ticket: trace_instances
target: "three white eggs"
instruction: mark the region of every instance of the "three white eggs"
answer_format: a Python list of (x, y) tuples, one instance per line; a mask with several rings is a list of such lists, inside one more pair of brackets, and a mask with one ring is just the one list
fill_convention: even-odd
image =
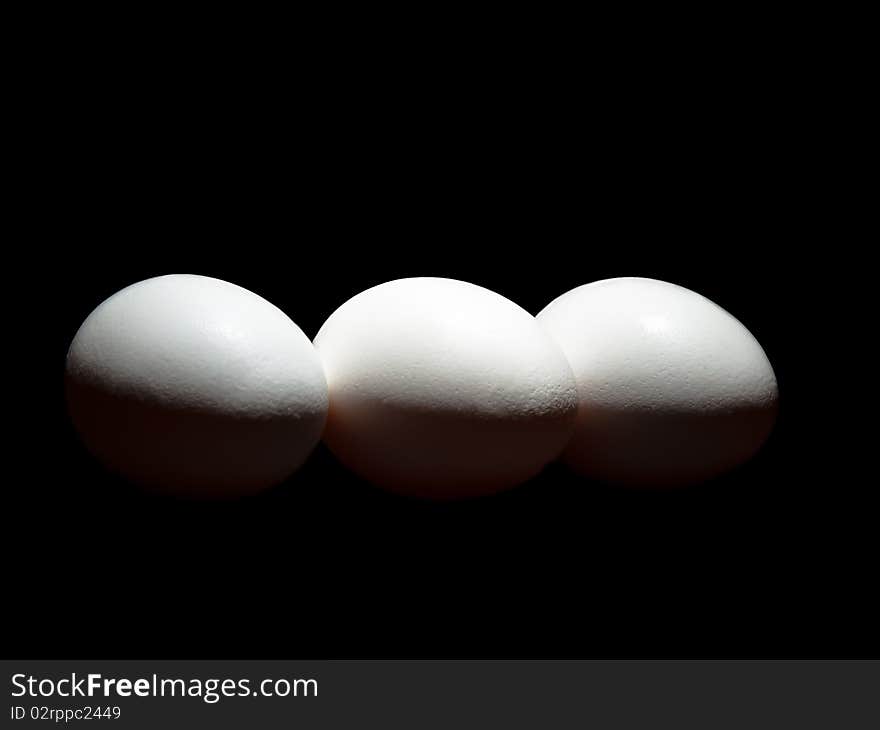
[(125, 288), (101, 304), (78, 330), (67, 356), (66, 380), (70, 416), (87, 447), (109, 468), (142, 485), (183, 496), (222, 497), (252, 493), (283, 481), (303, 463), (321, 438), (343, 464), (370, 482), (400, 494), (441, 499), (491, 494), (528, 480), (559, 456), (578, 473), (609, 482), (634, 485), (681, 485), (708, 479), (750, 458), (767, 437), (775, 419), (777, 391), (774, 373), (760, 345), (734, 317), (694, 292), (655, 280), (627, 278), (587, 284), (559, 297), (535, 317), (502, 296), (473, 284), (442, 278), (401, 279), (376, 286), (350, 299), (328, 318), (312, 344), (284, 313), (254, 293), (220, 280), (191, 275), (156, 277)]

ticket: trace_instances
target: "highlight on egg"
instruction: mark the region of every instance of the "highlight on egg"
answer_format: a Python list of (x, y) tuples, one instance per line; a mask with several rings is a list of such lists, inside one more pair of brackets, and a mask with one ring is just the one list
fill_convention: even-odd
[(281, 482), (303, 463), (320, 439), (328, 408), (328, 393), (321, 363), (309, 339), (282, 311), (256, 294), (228, 282), (197, 275), (168, 275), (141, 281), (114, 294), (95, 309), (78, 330), (67, 355), (65, 375), (68, 406), (73, 423), (87, 448), (112, 471), (152, 489), (186, 497), (213, 498), (250, 494)]
[(778, 388), (774, 371), (762, 347), (747, 329), (729, 313), (700, 294), (673, 284), (652, 279), (625, 277), (586, 284), (561, 295), (536, 316), (539, 323), (563, 349), (577, 381), (578, 414), (573, 433), (562, 458), (578, 474), (613, 483), (644, 487), (689, 485), (710, 479), (750, 459), (769, 436), (778, 411)]
[(499, 294), (473, 284), (450, 279), (425, 277), (395, 280), (368, 289), (343, 304), (327, 320), (313, 342), (323, 362), (330, 393), (330, 408), (324, 438), (331, 451), (351, 470), (375, 484), (401, 494), (438, 499), (470, 497), (494, 493), (526, 481), (559, 455), (571, 433), (577, 407), (575, 378), (560, 348), (529, 313)]

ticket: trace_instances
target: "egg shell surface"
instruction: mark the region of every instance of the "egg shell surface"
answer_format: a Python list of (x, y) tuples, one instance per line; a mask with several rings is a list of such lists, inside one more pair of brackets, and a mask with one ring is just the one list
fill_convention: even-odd
[(577, 422), (563, 458), (576, 472), (605, 481), (637, 486), (671, 486), (693, 484), (720, 474), (752, 457), (770, 434), (777, 414), (778, 390), (774, 371), (761, 345), (737, 319), (708, 299), (686, 288), (653, 279), (626, 277), (600, 281), (575, 288), (550, 303), (536, 318), (564, 350), (577, 380), (579, 407)]
[(99, 305), (82, 324), (69, 349), (66, 365), (66, 387), (70, 416), (87, 447), (110, 469), (142, 485), (186, 497), (228, 497), (251, 493), (282, 481), (302, 464), (319, 440), (328, 407), (326, 382), (319, 358), (308, 338), (281, 310), (254, 293), (225, 281), (197, 275), (168, 275), (145, 280), (121, 290)]
[(396, 280), (379, 285), (352, 297), (328, 318), (314, 341), (323, 362), (330, 392), (330, 411), (324, 437), (330, 449), (349, 468), (375, 484), (405, 495), (439, 499), (469, 497), (493, 493), (529, 479), (557, 456), (568, 439), (576, 411), (576, 390), (573, 375), (560, 349), (527, 311), (496, 293), (476, 285), (451, 279), (425, 277)]

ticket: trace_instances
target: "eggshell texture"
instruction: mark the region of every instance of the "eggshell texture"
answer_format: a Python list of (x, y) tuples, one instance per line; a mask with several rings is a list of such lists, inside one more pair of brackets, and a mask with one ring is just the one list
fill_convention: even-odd
[(413, 278), (387, 282), (356, 295), (330, 316), (314, 340), (322, 359), (330, 390), (330, 411), (324, 438), (331, 450), (348, 467), (371, 482), (400, 493), (430, 498), (458, 498), (492, 493), (527, 480), (557, 456), (568, 439), (576, 410), (576, 391), (573, 375), (560, 349), (538, 325), (533, 316), (502, 296), (473, 284), (442, 278)]
[(69, 350), (65, 369), (70, 416), (86, 445), (109, 468), (138, 483), (187, 497), (224, 497), (251, 493), (281, 481), (301, 465), (320, 438), (328, 407), (326, 383), (318, 356), (305, 334), (278, 308), (250, 291), (221, 280), (193, 275), (170, 275), (145, 280), (121, 290), (98, 306), (80, 327)]
[(685, 485), (708, 479), (750, 458), (768, 437), (776, 417), (778, 392), (775, 374), (760, 344), (738, 320), (703, 296), (671, 283), (641, 278), (616, 278), (582, 286), (560, 296), (536, 317), (564, 350), (578, 382), (579, 412), (572, 439), (564, 452), (564, 460), (579, 473), (605, 481), (644, 486)]

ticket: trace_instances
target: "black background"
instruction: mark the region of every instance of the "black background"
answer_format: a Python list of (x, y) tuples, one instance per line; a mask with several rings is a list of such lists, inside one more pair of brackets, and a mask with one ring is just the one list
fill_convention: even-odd
[[(170, 59), (163, 44), (79, 46), (34, 64), (39, 78), (21, 112), (28, 120), (27, 224), (16, 241), (32, 262), (24, 285), (40, 289), (20, 311), (36, 336), (23, 349), (32, 383), (9, 395), (24, 407), (11, 460), (21, 465), (5, 488), (7, 653), (27, 657), (286, 658), (350, 657), (861, 656), (877, 653), (870, 585), (877, 572), (872, 533), (875, 511), (860, 487), (827, 468), (827, 449), (817, 431), (824, 399), (805, 367), (798, 325), (814, 315), (797, 286), (806, 279), (804, 236), (817, 212), (801, 194), (815, 157), (804, 159), (805, 134), (794, 95), (811, 74), (791, 67), (784, 53), (731, 41), (722, 48), (600, 44), (601, 30), (578, 42), (521, 39), (504, 46), (439, 42), (420, 55), (418, 39), (392, 53), (380, 44), (344, 56), (336, 45), (309, 56), (291, 42), (242, 51), (231, 41)], [(450, 276), (490, 287), (534, 313), (573, 286), (612, 276), (637, 275), (673, 281), (706, 295), (740, 319), (761, 342), (776, 370), (781, 392), (781, 415), (771, 439), (753, 462), (701, 488), (656, 493), (618, 490), (575, 478), (556, 465), (528, 484), (496, 497), (453, 504), (422, 503), (385, 494), (346, 472), (322, 446), (287, 483), (256, 498), (229, 503), (192, 504), (145, 496), (104, 472), (80, 446), (64, 411), (62, 381), (65, 352), (80, 323), (104, 298), (134, 281), (165, 273), (200, 273), (246, 286), (281, 307), (311, 338), (337, 306), (366, 287), (403, 276)]]

